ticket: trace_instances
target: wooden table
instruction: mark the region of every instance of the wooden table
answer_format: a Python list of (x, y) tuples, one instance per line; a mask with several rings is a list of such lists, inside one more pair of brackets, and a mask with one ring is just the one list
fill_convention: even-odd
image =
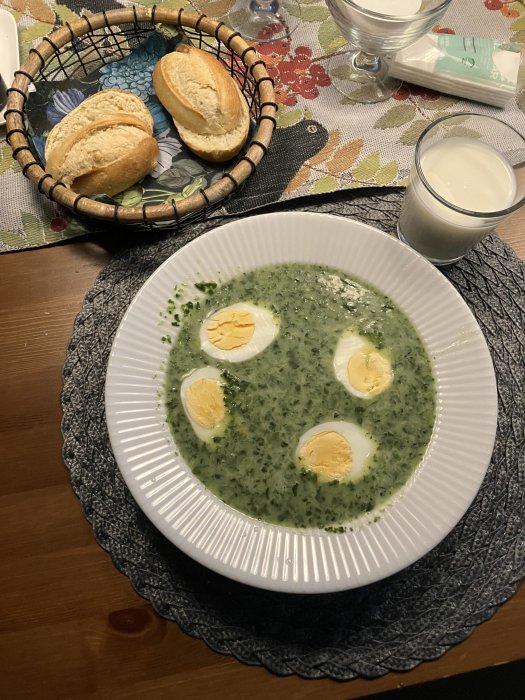
[[(525, 657), (525, 587), (498, 610), (491, 620), (479, 626), (465, 642), (453, 648), (437, 661), (422, 663), (412, 672), (387, 675), (374, 681), (358, 680), (340, 684), (329, 680), (309, 681), (294, 677), (279, 678), (261, 668), (245, 666), (233, 658), (214, 653), (201, 641), (188, 637), (174, 624), (159, 618), (113, 565), (108, 554), (100, 548), (74, 494), (61, 455), (60, 409), (61, 373), (74, 319), (99, 270), (107, 263), (111, 256), (102, 238), (98, 241), (77, 240), (58, 246), (0, 256), (0, 351), (3, 369), (0, 433), (2, 460), (0, 483), (0, 601), (0, 696), (6, 700), (29, 699), (126, 698), (200, 700), (211, 698), (263, 700), (328, 698), (335, 700), (360, 697)], [(525, 259), (525, 209), (500, 228), (500, 234)]]

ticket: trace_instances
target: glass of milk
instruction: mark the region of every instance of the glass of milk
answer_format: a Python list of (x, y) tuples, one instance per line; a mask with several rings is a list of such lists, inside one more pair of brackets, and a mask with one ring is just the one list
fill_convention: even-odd
[(451, 0), (327, 0), (327, 5), (339, 29), (350, 45), (348, 51), (334, 55), (329, 62), (328, 69), (334, 86), (351, 101), (362, 103), (374, 103), (388, 99), (401, 83), (389, 77), (385, 56), (396, 52), (415, 42), (441, 20)]
[(446, 265), (457, 261), (505, 218), (525, 204), (525, 139), (521, 134), (497, 118), (475, 113), (458, 113), (443, 117), (430, 124), (422, 133), (416, 145), (415, 157), (397, 228), (399, 238), (436, 265)]

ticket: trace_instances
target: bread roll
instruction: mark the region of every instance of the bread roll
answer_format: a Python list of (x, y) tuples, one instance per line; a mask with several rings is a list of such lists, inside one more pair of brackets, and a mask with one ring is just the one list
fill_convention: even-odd
[(78, 130), (71, 129), (71, 134), (50, 152), (46, 168), (52, 176), (70, 186), (76, 192), (87, 195), (103, 193), (111, 196), (126, 189), (141, 179), (154, 168), (158, 155), (158, 143), (149, 133), (149, 126), (140, 118), (124, 113), (118, 113), (92, 122)]
[(135, 95), (123, 90), (112, 89), (100, 91), (89, 97), (67, 115), (52, 129), (47, 138), (45, 149), (45, 156), (47, 160), (51, 151), (61, 144), (66, 138), (95, 121), (111, 115), (123, 113), (133, 115), (143, 121), (147, 127), (149, 135), (153, 135), (153, 119), (149, 111), (141, 99)]
[(153, 73), (153, 85), (158, 98), (172, 116), (181, 138), (191, 150), (204, 159), (217, 162), (228, 160), (238, 153), (248, 138), (250, 120), (248, 106), (236, 82), (229, 74), (220, 61), (204, 51), (191, 46), (180, 45), (176, 51), (165, 55), (156, 64)]

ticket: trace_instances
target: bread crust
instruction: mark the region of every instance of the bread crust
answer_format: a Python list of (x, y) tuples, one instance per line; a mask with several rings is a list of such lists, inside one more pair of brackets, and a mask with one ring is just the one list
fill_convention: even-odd
[[(124, 113), (120, 113), (109, 117), (95, 121), (66, 138), (61, 145), (51, 151), (47, 164), (47, 170), (56, 179), (62, 179), (75, 191), (81, 194), (90, 194), (105, 193), (111, 196), (122, 191), (144, 177), (155, 165), (158, 155), (158, 145), (155, 139), (149, 135), (149, 128), (140, 118)], [(79, 161), (78, 170), (84, 170), (76, 175), (65, 171), (64, 166), (67, 158), (73, 148), (82, 149), (82, 143), (87, 141), (98, 132), (107, 132), (104, 138), (104, 146), (111, 157), (112, 141), (111, 130), (116, 127), (129, 127), (129, 144), (125, 143), (125, 150), (101, 166), (95, 162), (86, 165)], [(144, 136), (137, 140), (137, 131)]]
[[(50, 156), (51, 151), (60, 145), (65, 138), (64, 133), (68, 131), (73, 123), (82, 115), (86, 115), (95, 104), (101, 100), (105, 104), (102, 114), (96, 112), (94, 118), (90, 118), (88, 123), (115, 115), (131, 114), (145, 122), (149, 135), (153, 135), (154, 124), (152, 116), (142, 100), (134, 94), (124, 90), (116, 89), (107, 89), (95, 93), (84, 100), (58, 123), (50, 132), (46, 140), (45, 151), (46, 161)], [(130, 103), (125, 110), (116, 107), (113, 111), (111, 101), (113, 97), (120, 99), (124, 98)], [(85, 124), (78, 128), (84, 128)]]
[(245, 113), (237, 128), (228, 134), (224, 135), (200, 135), (175, 123), (178, 129), (180, 137), (191, 151), (203, 159), (212, 162), (224, 162), (229, 160), (235, 156), (245, 144), (249, 134), (249, 114), (247, 105), (245, 102)]
[(191, 46), (181, 45), (176, 51), (166, 55), (156, 63), (153, 73), (153, 85), (158, 98), (172, 116), (181, 139), (191, 151), (203, 159), (214, 162), (224, 162), (235, 156), (246, 142), (249, 132), (250, 121), (248, 105), (237, 83), (229, 74), (220, 61), (204, 51)]
[(71, 186), (74, 191), (83, 194), (90, 195), (103, 193), (112, 196), (127, 189), (144, 178), (155, 166), (158, 156), (158, 143), (152, 136), (146, 136), (125, 156), (116, 160), (103, 168), (98, 169), (74, 179)]
[(239, 92), (235, 83), (220, 61), (211, 56), (205, 51), (186, 45), (180, 45), (175, 52), (168, 53), (156, 63), (153, 73), (153, 83), (156, 94), (163, 105), (170, 113), (178, 124), (197, 133), (204, 134), (225, 134), (235, 128), (241, 117), (241, 105)]

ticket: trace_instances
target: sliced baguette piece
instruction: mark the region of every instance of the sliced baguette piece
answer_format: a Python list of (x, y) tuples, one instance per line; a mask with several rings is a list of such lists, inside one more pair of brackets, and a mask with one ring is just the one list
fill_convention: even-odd
[(228, 133), (219, 135), (209, 134), (199, 134), (189, 129), (187, 129), (174, 120), (175, 126), (177, 127), (180, 137), (191, 151), (203, 159), (212, 162), (224, 162), (234, 157), (241, 149), (247, 140), (250, 122), (248, 106), (244, 98), (242, 98), (242, 112), (241, 119), (237, 126)]
[(153, 85), (158, 98), (172, 116), (180, 137), (190, 150), (203, 159), (214, 162), (223, 162), (232, 158), (238, 153), (248, 138), (250, 119), (248, 105), (236, 82), (229, 74), (220, 61), (204, 51), (187, 45), (180, 45), (176, 51), (165, 55), (156, 64), (153, 73)]
[(110, 89), (100, 91), (84, 100), (81, 104), (64, 117), (50, 132), (46, 140), (45, 153), (46, 161), (49, 157), (50, 153), (72, 134), (84, 128), (94, 121), (113, 115), (124, 113), (133, 115), (143, 121), (150, 136), (153, 134), (153, 118), (142, 100), (132, 93), (122, 90)]
[(200, 134), (225, 134), (237, 127), (242, 115), (241, 100), (242, 96), (235, 82), (220, 61), (201, 49), (186, 45), (180, 45), (175, 52), (171, 52), (162, 57), (156, 64), (153, 73), (153, 83), (156, 94), (163, 105), (171, 114), (176, 124)]
[(155, 167), (158, 155), (158, 143), (148, 132), (148, 127), (142, 120), (131, 115), (121, 113), (91, 123), (82, 129), (74, 132), (57, 147), (51, 151), (47, 164), (47, 170), (55, 179), (60, 180), (77, 192), (86, 195), (104, 193), (110, 196), (122, 191), (140, 180)]

